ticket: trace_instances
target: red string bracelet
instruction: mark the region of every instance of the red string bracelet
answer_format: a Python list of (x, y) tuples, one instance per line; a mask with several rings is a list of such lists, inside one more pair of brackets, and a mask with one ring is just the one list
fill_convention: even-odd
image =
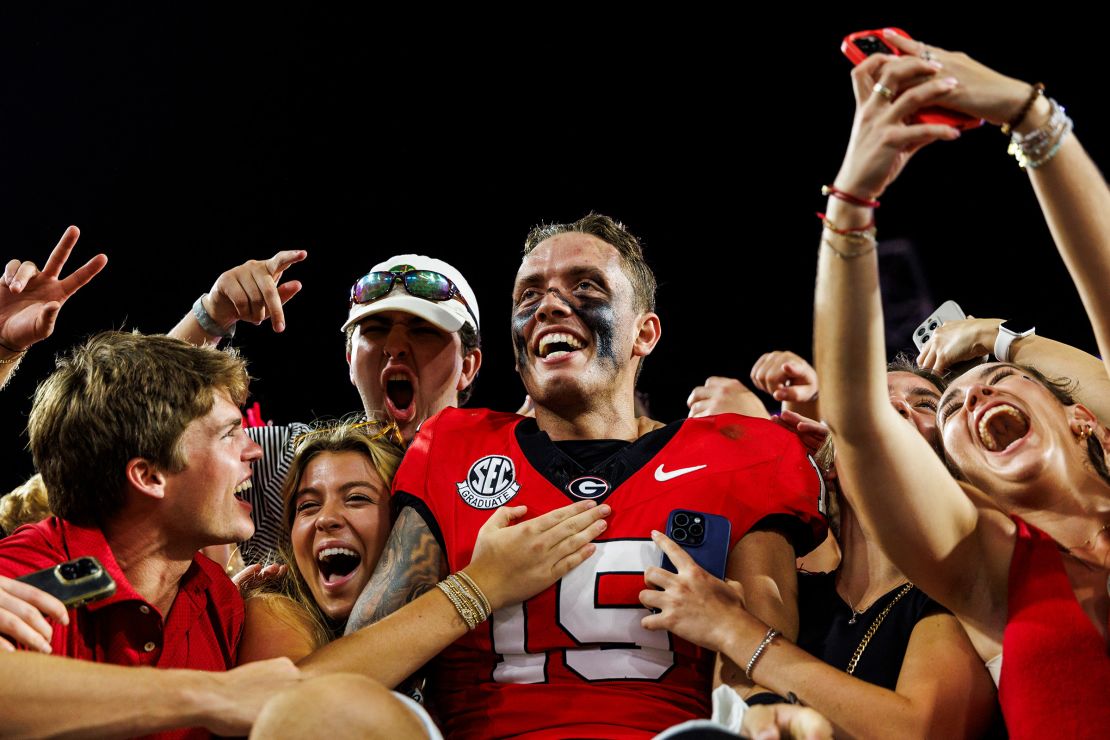
[(823, 212), (817, 212), (816, 215), (823, 223), (825, 228), (834, 233), (844, 236), (849, 236), (859, 234), (866, 234), (872, 231), (876, 224), (873, 217), (865, 226), (846, 229), (839, 229)]
[(841, 190), (832, 185), (823, 185), (821, 189), (822, 196), (832, 196), (854, 205), (870, 208), (878, 208), (881, 204), (876, 200), (867, 200)]

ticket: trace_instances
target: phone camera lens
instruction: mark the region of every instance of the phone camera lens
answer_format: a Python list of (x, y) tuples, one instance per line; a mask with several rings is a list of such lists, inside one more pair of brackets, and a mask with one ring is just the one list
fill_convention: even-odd
[(78, 576), (77, 567), (73, 564), (68, 563), (61, 566), (60, 571), (63, 578), (67, 580), (75, 580)]
[(926, 330), (924, 326), (922, 326), (917, 330), (917, 334), (918, 336), (922, 336), (925, 332)]
[(690, 519), (689, 515), (683, 512), (675, 514), (673, 522), (676, 527), (686, 527), (690, 523)]
[(704, 534), (704, 528), (701, 524), (693, 523), (689, 528), (689, 533), (690, 537), (699, 540)]
[(931, 331), (935, 330), (938, 326), (938, 324), (936, 321), (932, 321), (929, 325), (929, 330)]
[(931, 337), (931, 335), (926, 334), (922, 339), (923, 344), (928, 342)]
[(672, 532), (671, 539), (677, 542), (683, 542), (687, 541), (688, 537), (687, 531), (684, 529), (675, 527)]

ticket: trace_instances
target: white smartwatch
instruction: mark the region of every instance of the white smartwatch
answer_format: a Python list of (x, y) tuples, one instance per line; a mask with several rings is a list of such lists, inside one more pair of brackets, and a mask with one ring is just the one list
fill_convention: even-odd
[[(1035, 327), (1012, 320), (1004, 320), (999, 326), (997, 335), (994, 343), (993, 354), (998, 362), (1010, 362), (1010, 349), (1012, 344), (1019, 339), (1030, 336), (1035, 334)], [(1021, 328), (1026, 326), (1030, 328)]]

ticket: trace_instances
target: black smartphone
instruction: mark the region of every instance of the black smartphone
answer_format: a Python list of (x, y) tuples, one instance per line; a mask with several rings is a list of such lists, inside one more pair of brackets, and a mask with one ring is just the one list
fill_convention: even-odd
[(109, 597), (116, 591), (116, 583), (95, 557), (83, 556), (15, 579), (40, 589), (56, 597), (67, 607), (77, 607), (89, 602)]
[[(731, 523), (726, 517), (685, 509), (675, 509), (669, 515), (665, 531), (666, 535), (687, 552), (703, 569), (720, 579), (724, 579), (728, 557), (731, 528)], [(678, 571), (668, 557), (664, 554), (661, 560), (661, 567), (672, 572)]]

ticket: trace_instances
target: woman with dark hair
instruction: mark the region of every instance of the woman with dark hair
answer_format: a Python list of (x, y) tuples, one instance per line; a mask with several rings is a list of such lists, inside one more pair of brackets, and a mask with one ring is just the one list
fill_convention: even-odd
[(1102, 737), (1110, 723), (1110, 659), (1107, 654), (1110, 554), (1110, 483), (1100, 462), (1110, 441), (1106, 426), (1084, 406), (1060, 399), (1033, 371), (1007, 363), (987, 363), (954, 380), (940, 401), (938, 425), (947, 455), (971, 485), (964, 490), (886, 403), (883, 331), (874, 232), (876, 202), (916, 150), (934, 141), (958, 138), (957, 128), (913, 118), (920, 109), (940, 105), (1001, 125), (1012, 133), (1011, 150), (1029, 174), (1056, 242), (1079, 289), (1104, 357), (1110, 357), (1110, 218), (1110, 194), (1100, 173), (1071, 133), (1071, 120), (1042, 89), (999, 74), (966, 57), (888, 33), (885, 37), (903, 56), (873, 55), (855, 68), (856, 117), (843, 165), (831, 187), (820, 251), (816, 297), (815, 356), (823, 385), (822, 410), (838, 447), (838, 469), (847, 495), (862, 524), (899, 569), (960, 619), (982, 659), (1000, 667), (1000, 701), (1010, 734), (1016, 737)]
[[(676, 575), (651, 567), (644, 576), (649, 588), (640, 595), (644, 605), (660, 610), (643, 621), (647, 629), (666, 629), (680, 637), (727, 656), (761, 686), (781, 696), (791, 696), (822, 713), (834, 726), (838, 737), (981, 737), (995, 712), (994, 687), (966, 634), (955, 617), (910, 582), (864, 531), (848, 500), (839, 494), (832, 442), (824, 425), (786, 410), (781, 422), (794, 429), (815, 454), (818, 464), (827, 471), (831, 541), (826, 544), (841, 556), (829, 573), (802, 572), (798, 579), (799, 635), (792, 644), (746, 610), (739, 589), (707, 574), (666, 537), (658, 536), (658, 543), (678, 567)], [(888, 404), (932, 445), (937, 436), (935, 426), (936, 403), (944, 386), (940, 378), (900, 357), (891, 363), (887, 378)], [(817, 374), (794, 353), (784, 353), (816, 392)], [(758, 370), (767, 365), (765, 354), (751, 374), (763, 391), (775, 391)], [(805, 569), (818, 560), (816, 553), (804, 557)]]

